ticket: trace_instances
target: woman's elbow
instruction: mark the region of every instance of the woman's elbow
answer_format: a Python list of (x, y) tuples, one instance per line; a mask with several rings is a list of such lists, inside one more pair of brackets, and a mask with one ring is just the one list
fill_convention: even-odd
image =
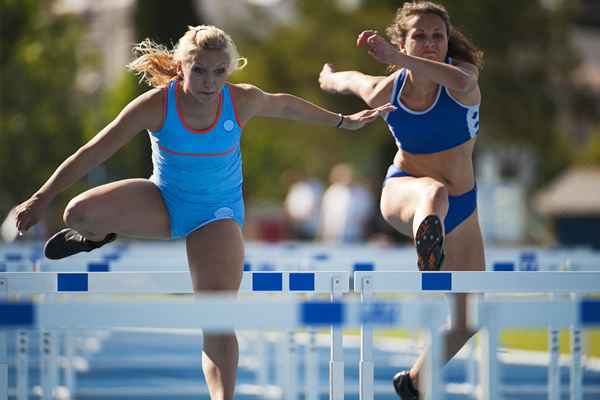
[(471, 77), (463, 76), (465, 77), (460, 77), (459, 79), (455, 80), (452, 89), (460, 93), (468, 93), (475, 89), (477, 86), (477, 81)]

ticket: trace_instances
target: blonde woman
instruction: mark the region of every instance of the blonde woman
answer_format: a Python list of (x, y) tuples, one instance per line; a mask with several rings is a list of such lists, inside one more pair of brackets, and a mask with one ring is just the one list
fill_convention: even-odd
[[(270, 94), (250, 84), (231, 84), (226, 81), (231, 73), (245, 65), (229, 35), (215, 26), (189, 27), (172, 51), (147, 40), (134, 47), (139, 56), (127, 66), (154, 87), (128, 104), (121, 113), (91, 140), (63, 162), (41, 188), (29, 199), (17, 207), (17, 228), (24, 232), (38, 221), (56, 195), (64, 190), (112, 155), (142, 130), (148, 130), (152, 148), (153, 174), (149, 179), (131, 179), (114, 182), (88, 190), (71, 200), (64, 211), (64, 221), (68, 227), (49, 239), (44, 248), (47, 258), (58, 259), (83, 251), (93, 250), (115, 239), (117, 235), (139, 238), (162, 239), (185, 238), (190, 272), (194, 291), (238, 291), (241, 279), (244, 251), (242, 229), (244, 218), (240, 140), (243, 126), (255, 116), (289, 119), (347, 129), (358, 129), (394, 108), (388, 105), (347, 115), (331, 112), (290, 94)], [(238, 357), (238, 346), (235, 334), (215, 335), (204, 336), (203, 369), (212, 400), (233, 399)]]
[[(364, 31), (358, 36), (357, 45), (367, 47), (369, 54), (379, 62), (389, 65), (392, 73), (386, 76), (370, 76), (357, 71), (336, 71), (329, 63), (323, 67), (320, 77), (321, 89), (334, 93), (353, 94), (361, 98), (372, 108), (391, 102), (397, 109), (386, 115), (385, 120), (398, 147), (396, 155), (387, 172), (380, 203), (382, 215), (391, 226), (414, 240), (417, 256), (417, 264), (420, 270), (483, 270), (485, 265), (483, 242), (478, 220), (476, 188), (472, 156), (479, 129), (479, 110), (481, 95), (478, 81), (483, 55), (463, 34), (452, 26), (448, 13), (443, 6), (429, 1), (405, 2), (399, 9), (395, 19), (387, 31), (391, 44), (374, 31)], [(466, 295), (456, 295), (457, 307), (452, 326), (446, 334), (447, 359), (451, 358), (474, 333), (466, 325)], [(419, 399), (418, 378), (425, 358), (423, 353), (409, 372), (401, 371), (393, 379), (395, 389), (403, 400)]]

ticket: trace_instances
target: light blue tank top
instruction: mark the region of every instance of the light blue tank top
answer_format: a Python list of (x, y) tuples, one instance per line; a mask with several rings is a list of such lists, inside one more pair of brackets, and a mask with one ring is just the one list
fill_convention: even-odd
[(407, 70), (403, 68), (396, 77), (390, 101), (397, 109), (386, 116), (385, 120), (399, 148), (413, 154), (429, 154), (447, 150), (462, 144), (475, 136), (479, 130), (479, 105), (471, 106), (464, 105), (452, 97), (446, 87), (439, 85), (436, 98), (431, 107), (424, 111), (415, 111), (408, 108), (400, 101), (402, 90), (406, 80)]
[(234, 104), (231, 98), (228, 83), (224, 86), (219, 98), (217, 115), (211, 126), (205, 130), (195, 130), (186, 125), (179, 103), (178, 94), (179, 81), (172, 80), (166, 89), (166, 97), (162, 128), (156, 132), (149, 131), (152, 151), (153, 171), (152, 181), (167, 195), (189, 203), (203, 204), (207, 205), (240, 200), (242, 196), (242, 163), (240, 147), (241, 129)]

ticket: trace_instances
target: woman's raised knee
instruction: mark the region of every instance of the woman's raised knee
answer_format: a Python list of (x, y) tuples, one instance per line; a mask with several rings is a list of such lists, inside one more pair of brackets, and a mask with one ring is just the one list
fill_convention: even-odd
[(89, 221), (90, 213), (90, 207), (89, 202), (83, 200), (76, 197), (69, 202), (65, 209), (63, 216), (63, 220), (67, 226), (75, 228), (80, 227), (85, 224)]
[(433, 208), (438, 209), (448, 209), (448, 197), (449, 195), (448, 190), (444, 184), (438, 181), (431, 179), (427, 183), (424, 187), (422, 194), (424, 201), (432, 204)]

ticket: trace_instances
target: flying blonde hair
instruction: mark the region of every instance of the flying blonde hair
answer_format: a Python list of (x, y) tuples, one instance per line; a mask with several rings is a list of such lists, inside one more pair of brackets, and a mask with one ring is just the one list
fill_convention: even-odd
[(194, 57), (200, 50), (223, 50), (229, 55), (230, 61), (227, 72), (229, 74), (246, 66), (248, 59), (240, 57), (236, 46), (230, 36), (222, 30), (214, 26), (206, 25), (188, 26), (188, 30), (179, 40), (176, 46), (172, 50), (149, 39), (144, 40), (133, 47), (133, 51), (136, 58), (125, 67), (140, 77), (140, 81), (144, 81), (152, 87), (161, 87), (167, 85), (169, 81), (178, 78), (177, 63), (187, 61)]

